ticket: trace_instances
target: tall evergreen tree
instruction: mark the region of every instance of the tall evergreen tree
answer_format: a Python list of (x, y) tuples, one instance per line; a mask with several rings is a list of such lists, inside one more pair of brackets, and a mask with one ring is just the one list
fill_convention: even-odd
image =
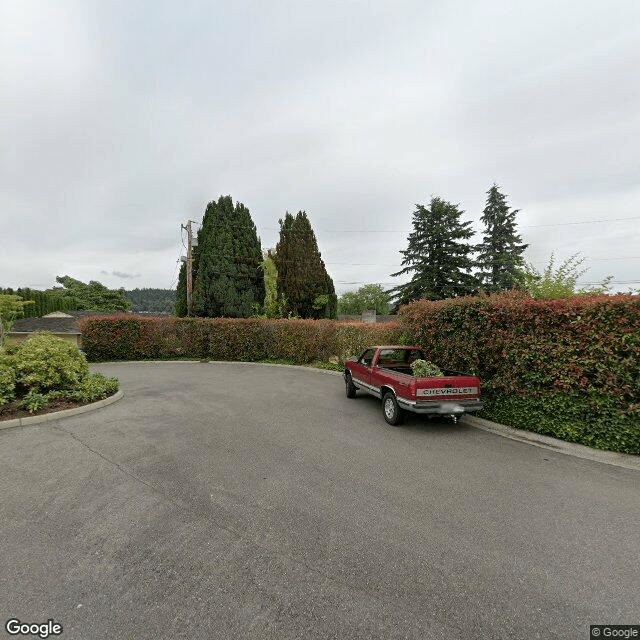
[(515, 216), (520, 210), (510, 210), (505, 196), (499, 190), (498, 186), (494, 184), (487, 193), (487, 200), (483, 215), (481, 219), (485, 226), (483, 241), (477, 248), (479, 254), (476, 261), (476, 265), (479, 269), (476, 275), (483, 289), (489, 292), (495, 292), (510, 289), (518, 282), (524, 262), (522, 255), (529, 245), (521, 243), (521, 238), (516, 232)]
[(404, 268), (391, 277), (413, 273), (411, 281), (390, 290), (396, 299), (396, 305), (403, 304), (419, 299), (437, 300), (472, 294), (477, 290), (477, 279), (469, 273), (473, 265), (472, 254), (474, 247), (465, 241), (472, 237), (471, 222), (461, 222), (460, 217), (463, 212), (455, 205), (433, 196), (428, 207), (419, 204), (413, 215), (413, 230), (409, 236), (407, 249), (402, 251), (403, 259), (401, 263)]
[(211, 317), (248, 317), (263, 307), (265, 294), (264, 277), (260, 266), (262, 259), (260, 240), (248, 209), (240, 201), (234, 205), (231, 196), (223, 196), (216, 202), (210, 202), (206, 209), (201, 228), (198, 233), (198, 244), (194, 251), (193, 290), (193, 307), (195, 315)]
[(287, 211), (284, 220), (280, 220), (280, 237), (273, 258), (277, 271), (277, 287), (279, 300), (284, 303), (284, 315), (292, 314), (305, 318), (336, 318), (337, 300), (333, 281), (327, 272), (319, 251), (316, 238), (305, 211), (300, 211), (295, 217)]

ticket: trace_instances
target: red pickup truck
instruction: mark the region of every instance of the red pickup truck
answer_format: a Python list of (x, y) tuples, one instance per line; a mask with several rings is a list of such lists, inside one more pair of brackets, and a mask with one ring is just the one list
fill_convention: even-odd
[(461, 414), (477, 412), (484, 407), (480, 399), (480, 379), (474, 376), (451, 370), (442, 370), (442, 376), (415, 378), (410, 364), (418, 359), (425, 360), (422, 348), (415, 346), (402, 346), (392, 345), (371, 347), (358, 357), (351, 357), (345, 362), (344, 375), (347, 398), (355, 398), (359, 389), (381, 399), (384, 418), (390, 425), (398, 425), (402, 423), (404, 410), (420, 414), (450, 416), (456, 422)]

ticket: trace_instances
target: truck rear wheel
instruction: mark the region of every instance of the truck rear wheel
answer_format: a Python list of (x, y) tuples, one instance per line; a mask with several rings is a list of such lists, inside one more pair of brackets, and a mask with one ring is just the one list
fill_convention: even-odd
[(383, 414), (386, 421), (388, 424), (395, 426), (402, 424), (404, 416), (402, 410), (398, 405), (395, 395), (391, 392), (387, 392), (382, 399), (382, 404)]
[(347, 398), (355, 398), (356, 396), (357, 388), (354, 384), (350, 375), (345, 376), (346, 394)]

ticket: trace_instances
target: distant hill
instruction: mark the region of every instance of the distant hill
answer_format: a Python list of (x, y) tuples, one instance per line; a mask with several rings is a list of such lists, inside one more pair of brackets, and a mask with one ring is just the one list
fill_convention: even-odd
[(173, 313), (173, 305), (176, 299), (176, 291), (169, 289), (145, 288), (139, 289), (138, 288), (131, 290), (124, 290), (124, 296), (131, 304), (131, 312), (166, 313)]

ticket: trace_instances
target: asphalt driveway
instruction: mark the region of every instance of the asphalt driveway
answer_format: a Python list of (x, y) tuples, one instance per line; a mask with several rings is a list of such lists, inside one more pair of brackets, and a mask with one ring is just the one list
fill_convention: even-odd
[(102, 364), (92, 368), (120, 378), (125, 399), (93, 412), (34, 426), (0, 431), (0, 637), (10, 637), (3, 625), (11, 618), (35, 624), (52, 619), (63, 626), (62, 639), (232, 638), (245, 639), (333, 638), (346, 639), (447, 638), (588, 639), (590, 624), (640, 623), (640, 473), (541, 449), (468, 427), (410, 417), (406, 425), (395, 429), (384, 422), (377, 399), (346, 399), (341, 378), (312, 370), (233, 363), (173, 363)]

